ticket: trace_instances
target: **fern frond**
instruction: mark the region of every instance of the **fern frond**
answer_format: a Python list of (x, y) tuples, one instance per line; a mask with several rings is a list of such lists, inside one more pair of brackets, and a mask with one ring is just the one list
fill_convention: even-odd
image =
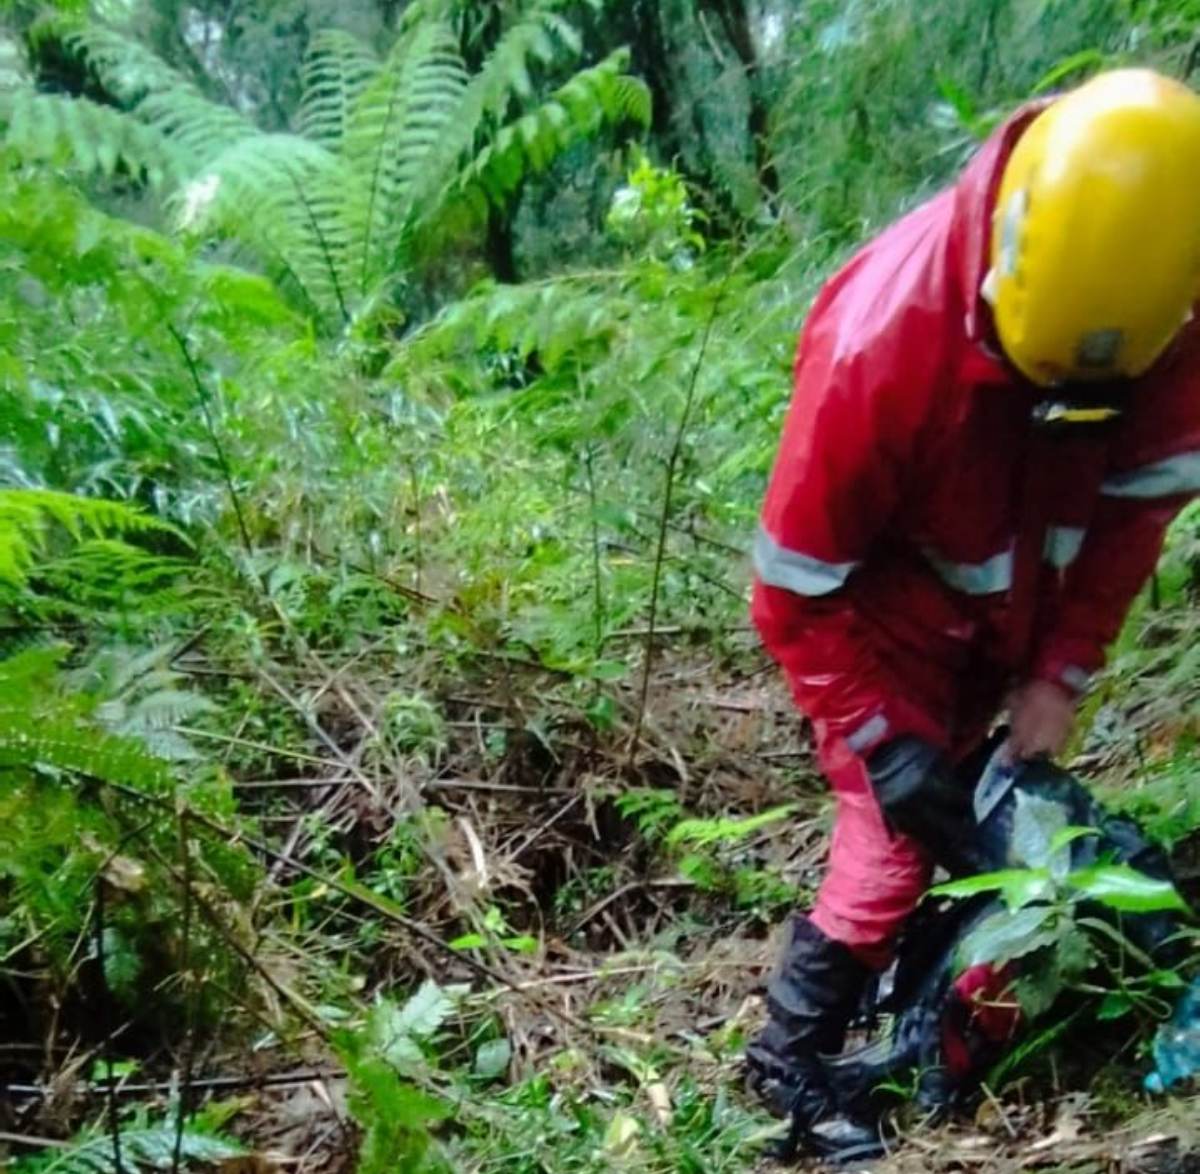
[(104, 732), (92, 723), (79, 719), (36, 711), (27, 704), (6, 708), (0, 703), (0, 770), (38, 768), (72, 772), (103, 780), (160, 793), (169, 789), (172, 783), (166, 762), (152, 754), (137, 740)]
[[(177, 1131), (174, 1119), (168, 1116), (158, 1121), (128, 1125), (120, 1130), (120, 1160), (119, 1165), (107, 1123), (99, 1123), (78, 1136), (69, 1146), (37, 1160), (36, 1174), (115, 1174), (121, 1167), (129, 1174), (172, 1169)], [(185, 1162), (209, 1165), (231, 1161), (246, 1154), (244, 1147), (228, 1138), (186, 1124), (181, 1137), (180, 1155)]]
[(155, 187), (178, 176), (178, 163), (174, 151), (162, 134), (123, 111), (85, 99), (38, 93), (28, 88), (0, 93), (0, 123), (4, 128), (4, 140), (23, 160), (60, 166), (87, 175), (112, 176), (120, 167), (136, 176), (143, 176)]
[(0, 661), (0, 770), (28, 770), (36, 768), (73, 772), (142, 789), (161, 792), (169, 788), (172, 781), (166, 763), (134, 738), (108, 731), (89, 714), (83, 695), (65, 692), (58, 669), (64, 649), (34, 649)]
[(255, 125), (231, 107), (208, 99), (187, 76), (170, 66), (138, 40), (101, 25), (90, 24), (73, 30), (65, 40), (80, 53), (100, 78), (106, 90), (129, 107), (133, 115), (171, 140), (177, 153), (193, 171), (202, 169), (210, 159), (237, 141), (259, 133)]
[[(74, 24), (63, 36), (64, 42), (82, 56), (100, 80), (105, 90), (124, 105), (133, 106), (149, 94), (191, 86), (190, 80), (155, 53), (141, 40), (101, 24), (90, 23)], [(62, 25), (51, 22), (46, 31), (51, 34), (62, 31)]]
[(63, 555), (37, 565), (32, 574), (37, 594), (37, 610), (44, 618), (74, 616), (85, 622), (109, 613), (136, 609), (143, 616), (182, 612), (191, 605), (188, 596), (175, 585), (189, 563), (177, 558), (156, 556), (140, 548), (118, 540), (101, 538), (84, 541)]
[(570, 23), (546, 6), (540, 6), (505, 31), (472, 81), (472, 100), (478, 95), (478, 114), (503, 118), (507, 111), (509, 100), (513, 96), (527, 100), (533, 95), (534, 88), (530, 72), (530, 61), (550, 66), (562, 58), (564, 49), (574, 56), (581, 51), (581, 37)]
[(581, 283), (568, 278), (546, 283), (484, 285), (447, 309), (398, 348), (388, 376), (408, 382), (436, 371), (441, 364), (460, 365), (468, 356), (496, 352), (514, 352), (523, 358), (536, 351), (543, 368), (550, 374), (563, 362), (591, 365), (617, 348), (632, 319), (641, 311), (640, 304), (621, 287), (619, 280)]
[(37, 554), (44, 549), (51, 523), (57, 523), (77, 542), (88, 534), (98, 537), (111, 534), (168, 533), (185, 541), (181, 533), (169, 524), (136, 508), (119, 502), (84, 497), (43, 489), (0, 489), (0, 581), (19, 587), (23, 586), (36, 563)]
[(354, 36), (341, 30), (332, 29), (319, 32), (312, 40), (302, 71), (303, 92), (298, 121), (300, 132), (312, 140), (333, 148), (341, 141), (345, 133), (351, 110), (367, 86), (380, 70), (379, 59)]
[(644, 83), (624, 72), (628, 62), (628, 50), (618, 50), (595, 66), (578, 72), (539, 106), (503, 129), (481, 150), (456, 180), (459, 193), (469, 198), (471, 187), (478, 187), (493, 204), (502, 205), (528, 174), (541, 172), (575, 143), (595, 135), (602, 126), (631, 122), (646, 126), (651, 116), (650, 94)]
[(398, 41), (374, 81), (368, 86), (354, 106), (345, 137), (344, 155), (356, 178), (346, 201), (346, 225), (355, 248), (359, 287), (365, 293), (378, 271), (389, 267), (407, 220), (416, 183), (455, 115), (468, 80), (453, 31), (443, 23), (419, 24), (410, 36)]
[(210, 100), (193, 87), (185, 83), (175, 88), (150, 93), (133, 109), (136, 116), (168, 138), (195, 172), (205, 169), (220, 154), (243, 140), (262, 134), (254, 124), (230, 107)]
[(112, 734), (134, 737), (155, 756), (173, 762), (197, 760), (201, 755), (175, 727), (193, 725), (198, 717), (216, 712), (217, 706), (203, 695), (187, 688), (184, 676), (168, 667), (174, 650), (170, 645), (137, 652), (118, 647), (107, 648), (68, 681), (77, 681), (88, 696), (104, 697), (91, 713), (94, 720)]
[(530, 70), (531, 59), (548, 66), (561, 59), (566, 51), (576, 57), (581, 49), (581, 38), (572, 25), (552, 10), (554, 5), (544, 4), (512, 26), (504, 33), (464, 91), (459, 109), (430, 162), (423, 180), (419, 201), (424, 204), (427, 198), (444, 191), (458, 168), (474, 151), (481, 133), (491, 125), (503, 122), (514, 98), (527, 99), (533, 92)]
[(239, 141), (212, 160), (203, 174), (185, 189), (176, 202), (178, 222), (186, 228), (222, 236), (241, 243), (268, 272), (279, 287), (292, 290), (319, 318), (338, 310), (343, 320), (349, 316), (346, 300), (350, 242), (341, 212), (352, 179), (344, 162), (324, 146), (294, 134), (259, 135)]

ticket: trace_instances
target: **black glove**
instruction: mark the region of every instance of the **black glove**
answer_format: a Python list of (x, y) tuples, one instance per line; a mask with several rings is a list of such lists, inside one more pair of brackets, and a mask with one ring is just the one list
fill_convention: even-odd
[(971, 788), (956, 779), (953, 769), (935, 747), (915, 736), (903, 736), (880, 746), (868, 756), (867, 767), (873, 788), (886, 822), (893, 831), (912, 837), (930, 853), (935, 862), (955, 876), (967, 875), (988, 869), (989, 865), (977, 840)]

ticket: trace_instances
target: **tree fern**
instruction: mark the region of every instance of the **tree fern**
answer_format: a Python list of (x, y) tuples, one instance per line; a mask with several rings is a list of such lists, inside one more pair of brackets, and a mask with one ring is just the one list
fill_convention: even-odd
[[(76, 1137), (69, 1145), (19, 1160), (9, 1167), (13, 1174), (117, 1174), (122, 1170), (128, 1174), (172, 1169), (175, 1164), (177, 1126), (173, 1115), (152, 1121), (140, 1119), (120, 1129), (119, 1163), (107, 1122), (98, 1123)], [(180, 1138), (179, 1155), (185, 1163), (207, 1165), (230, 1162), (246, 1154), (245, 1148), (231, 1139), (187, 1122)]]
[(192, 85), (185, 77), (139, 40), (102, 24), (50, 22), (45, 28), (49, 36), (62, 35), (66, 44), (83, 58), (99, 78), (105, 90), (126, 107), (133, 106), (149, 94)]
[(231, 108), (209, 100), (193, 87), (186, 85), (150, 94), (133, 109), (136, 116), (168, 138), (182, 155), (193, 170), (205, 169), (223, 152), (245, 139), (252, 139), (260, 134), (256, 126)]
[(136, 176), (143, 176), (154, 186), (176, 177), (180, 169), (172, 146), (160, 132), (126, 113), (85, 99), (35, 93), (31, 88), (0, 92), (0, 123), (4, 130), (4, 140), (25, 160), (63, 166), (86, 175), (97, 174), (110, 178), (120, 167)]
[(179, 229), (236, 241), (284, 292), (322, 325), (343, 326), (454, 230), (472, 229), (487, 202), (504, 208), (525, 176), (545, 170), (563, 151), (607, 124), (647, 122), (649, 102), (645, 86), (622, 72), (629, 58), (619, 53), (577, 74), (540, 105), (512, 120), (535, 97), (535, 76), (580, 53), (580, 35), (560, 13), (561, 0), (545, 0), (526, 8), (504, 33), (474, 78), (467, 74), (454, 24), (438, 15), (435, 3), (414, 5), (398, 39), (382, 63), (345, 32), (326, 32), (315, 39), (303, 72), (306, 86), (296, 134), (264, 134), (238, 111), (207, 99), (191, 81), (127, 38), (105, 29), (77, 30), (70, 39), (110, 92), (130, 107), (129, 115), (96, 107), (95, 118), (108, 137), (81, 133), (93, 113), (77, 100), (58, 99), (71, 148), (81, 161), (102, 170), (123, 157), (114, 143), (119, 132), (130, 141), (124, 152), (132, 162), (162, 145), (184, 176), (173, 199)]

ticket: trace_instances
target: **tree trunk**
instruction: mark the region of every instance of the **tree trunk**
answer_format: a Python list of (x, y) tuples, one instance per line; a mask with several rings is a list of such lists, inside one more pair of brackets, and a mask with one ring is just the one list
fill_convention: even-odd
[(512, 222), (519, 197), (519, 191), (511, 200), (507, 208), (501, 209), (489, 206), (486, 229), (486, 253), (492, 272), (499, 282), (514, 283), (519, 280), (515, 252)]
[(769, 134), (769, 110), (763, 91), (760, 65), (746, 2), (742, 0), (700, 0), (701, 6), (714, 13), (720, 21), (725, 36), (738, 58), (746, 78), (749, 107), (747, 127), (751, 140), (758, 180), (769, 203), (775, 204), (780, 192), (780, 179), (771, 150)]

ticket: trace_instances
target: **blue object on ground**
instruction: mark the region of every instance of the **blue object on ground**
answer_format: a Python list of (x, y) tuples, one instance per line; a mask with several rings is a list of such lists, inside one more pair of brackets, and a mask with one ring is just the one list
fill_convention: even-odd
[(1200, 1072), (1200, 978), (1196, 978), (1179, 1002), (1170, 1020), (1158, 1029), (1151, 1047), (1156, 1068), (1145, 1077), (1144, 1086), (1150, 1093), (1162, 1093), (1176, 1084)]

